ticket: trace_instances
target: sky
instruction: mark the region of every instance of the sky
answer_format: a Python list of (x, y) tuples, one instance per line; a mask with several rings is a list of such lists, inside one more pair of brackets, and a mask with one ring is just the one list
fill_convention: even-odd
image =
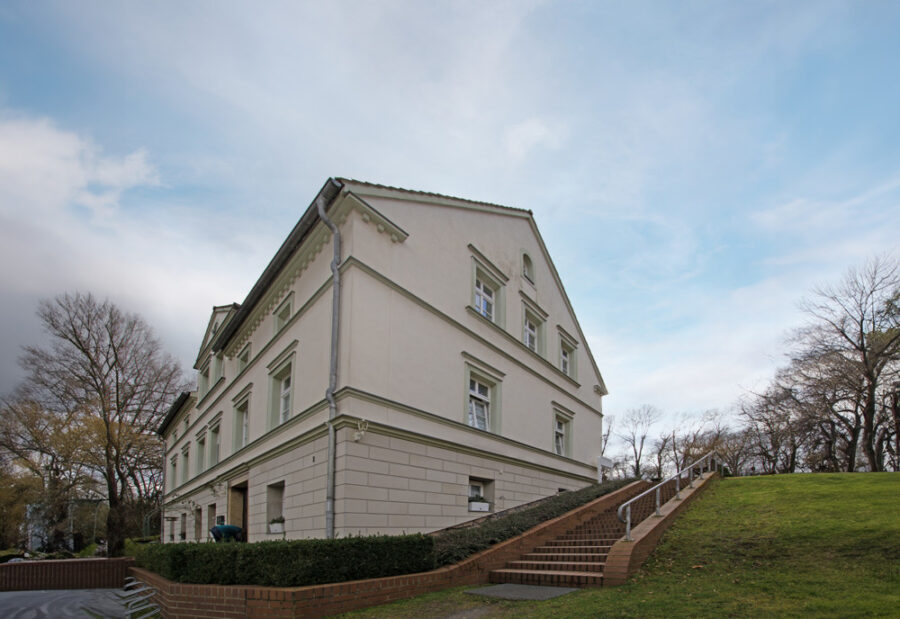
[(797, 302), (812, 289), (878, 253), (897, 252), (900, 220), (900, 4), (889, 1), (849, 2), (352, 1), (306, 2), (63, 2), (14, 0), (0, 4), (0, 394), (9, 393), (23, 376), (16, 362), (23, 346), (45, 342), (35, 311), (38, 300), (73, 291), (92, 292), (142, 316), (189, 371), (213, 305), (241, 301), (327, 177), (340, 176), (531, 209), (609, 389), (603, 410), (614, 417), (643, 404), (655, 405), (671, 420), (711, 409), (730, 411), (744, 393), (762, 388), (784, 361), (785, 335), (805, 321)]

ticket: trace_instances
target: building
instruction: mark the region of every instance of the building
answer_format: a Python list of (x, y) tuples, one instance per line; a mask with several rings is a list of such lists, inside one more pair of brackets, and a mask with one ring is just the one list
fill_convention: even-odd
[(164, 540), (206, 539), (208, 529), (218, 522), (242, 526), (249, 540), (426, 532), (594, 482), (601, 449), (602, 407), (605, 385), (530, 211), (343, 179), (328, 179), (242, 303), (214, 307), (196, 362), (197, 390), (178, 397), (158, 431), (165, 440)]

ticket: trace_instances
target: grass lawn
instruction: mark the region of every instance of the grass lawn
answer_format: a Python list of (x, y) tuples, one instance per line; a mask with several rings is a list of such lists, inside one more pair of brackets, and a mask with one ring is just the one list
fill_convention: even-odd
[(713, 484), (674, 524), (641, 571), (624, 587), (604, 589), (589, 589), (544, 602), (490, 601), (463, 593), (469, 587), (445, 591), (346, 615), (353, 618), (436, 617), (735, 617), (779, 616), (900, 617), (900, 473), (789, 475), (724, 479)]

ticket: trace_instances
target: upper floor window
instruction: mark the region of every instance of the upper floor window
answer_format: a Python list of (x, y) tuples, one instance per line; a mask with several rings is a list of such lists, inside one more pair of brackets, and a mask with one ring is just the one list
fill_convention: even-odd
[(489, 320), (494, 321), (495, 293), (494, 289), (476, 275), (475, 290), (475, 310)]
[(249, 342), (241, 351), (238, 355), (238, 373), (242, 372), (249, 365), (251, 350)]
[(576, 378), (576, 353), (577, 343), (575, 339), (563, 331), (561, 327), (559, 329), (559, 368), (561, 372), (574, 379)]
[(210, 427), (209, 434), (210, 434), (209, 441), (210, 445), (208, 458), (210, 467), (218, 463), (220, 455), (220, 447), (221, 443), (220, 438), (220, 427), (218, 423)]
[(528, 254), (523, 254), (522, 259), (522, 274), (525, 279), (532, 284), (535, 284), (534, 268), (533, 264)]
[(471, 289), (470, 308), (488, 320), (503, 328), (505, 322), (504, 318), (505, 314), (504, 291), (505, 284), (508, 280), (506, 275), (471, 244), (469, 248), (473, 255)]
[(183, 483), (187, 482), (189, 477), (189, 448), (186, 447), (182, 452), (181, 480), (182, 484)]
[(289, 294), (287, 298), (278, 306), (274, 313), (274, 332), (277, 333), (287, 324), (291, 317), (292, 313), (292, 305), (293, 295)]
[(201, 435), (196, 439), (197, 447), (195, 463), (196, 464), (195, 469), (196, 474), (202, 473), (206, 465), (206, 437)]
[(210, 366), (208, 360), (202, 367), (198, 376), (198, 383), (197, 387), (198, 393), (198, 397), (202, 399), (210, 389)]
[(235, 406), (235, 422), (234, 426), (235, 444), (235, 450), (241, 449), (249, 443), (249, 396)]
[(558, 416), (555, 418), (554, 433), (554, 452), (558, 455), (567, 455), (566, 444), (567, 446), (567, 429), (568, 423), (563, 419)]
[(491, 389), (490, 385), (475, 378), (470, 378), (469, 383), (469, 405), (468, 424), (473, 427), (483, 430), (488, 430), (490, 427)]

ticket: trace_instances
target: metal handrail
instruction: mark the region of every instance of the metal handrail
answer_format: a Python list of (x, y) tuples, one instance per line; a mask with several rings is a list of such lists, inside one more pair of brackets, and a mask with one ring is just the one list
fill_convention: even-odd
[(687, 469), (689, 478), (689, 483), (688, 487), (693, 488), (694, 474), (694, 469), (699, 466), (701, 477), (703, 472), (703, 463), (706, 462), (706, 470), (711, 471), (713, 466), (720, 471), (724, 471), (724, 465), (720, 456), (713, 450), (691, 464), (679, 470), (673, 475), (624, 503), (618, 508), (617, 515), (620, 521), (626, 524), (625, 540), (633, 541), (631, 535), (631, 504), (655, 491), (656, 509), (655, 515), (660, 516), (661, 498), (661, 487), (675, 479), (676, 491), (675, 499), (680, 501), (680, 484), (682, 475)]

